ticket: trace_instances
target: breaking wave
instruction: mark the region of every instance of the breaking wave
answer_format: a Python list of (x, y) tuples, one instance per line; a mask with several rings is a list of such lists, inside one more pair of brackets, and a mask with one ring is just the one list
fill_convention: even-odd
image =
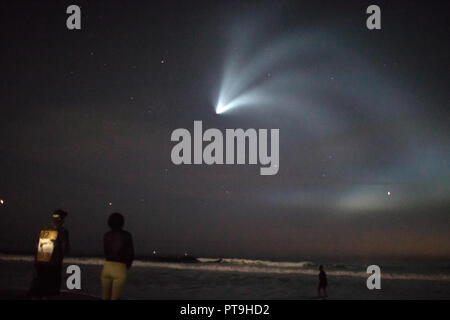
[[(239, 259), (233, 258), (227, 259), (229, 258), (219, 259), (220, 263), (225, 264), (235, 265), (252, 266), (258, 267), (281, 268), (304, 268), (310, 266), (316, 266), (317, 264), (308, 261), (296, 262), (279, 262), (263, 260)], [(201, 262), (210, 262), (217, 261), (218, 259), (202, 258), (197, 258)]]
[[(199, 263), (186, 263), (160, 262), (137, 260), (133, 261), (133, 267), (142, 268), (165, 268), (179, 270), (207, 271), (214, 272), (258, 273), (267, 274), (292, 274), (318, 276), (317, 263), (308, 261), (296, 262), (280, 262), (264, 260), (238, 259), (228, 259), (198, 258)], [(450, 274), (435, 273), (431, 274), (392, 272), (382, 272), (383, 279), (402, 280), (446, 281), (450, 281)], [(342, 268), (334, 268), (331, 264), (327, 269), (327, 274), (331, 276), (344, 277), (352, 277), (367, 278), (368, 276), (364, 267), (357, 268), (353, 266), (338, 265)], [(101, 266), (105, 259), (93, 257), (89, 258), (81, 257), (69, 257), (63, 260), (67, 264), (71, 264)], [(12, 255), (0, 254), (0, 261), (19, 262), (34, 262), (34, 257), (30, 255)], [(355, 271), (347, 270), (351, 269)]]

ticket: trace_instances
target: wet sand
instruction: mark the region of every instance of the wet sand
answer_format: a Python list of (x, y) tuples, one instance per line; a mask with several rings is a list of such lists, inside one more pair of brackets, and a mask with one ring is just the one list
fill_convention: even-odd
[[(284, 299), (292, 300), (307, 299), (316, 299), (317, 291), (317, 279), (316, 275), (292, 274), (278, 274), (264, 273), (211, 271), (192, 269), (177, 269), (161, 267), (140, 267), (136, 266), (131, 268), (123, 295), (123, 299), (195, 299), (199, 300), (216, 299)], [(406, 280), (390, 279), (382, 280), (382, 290), (368, 290), (364, 278), (343, 276), (329, 276), (328, 299), (450, 299), (450, 281)], [(27, 289), (31, 282), (33, 271), (33, 266), (31, 262), (17, 261), (0, 261), (0, 299), (25, 299)], [(101, 271), (101, 265), (80, 265), (82, 272), (81, 290), (66, 292), (67, 288), (57, 299), (68, 300), (89, 300), (98, 298), (101, 293), (100, 275)], [(65, 286), (64, 278), (61, 286)]]

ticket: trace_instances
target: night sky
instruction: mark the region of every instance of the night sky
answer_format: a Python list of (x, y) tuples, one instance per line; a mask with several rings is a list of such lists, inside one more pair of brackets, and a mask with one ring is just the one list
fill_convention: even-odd
[[(97, 254), (102, 252), (102, 235), (107, 229), (106, 220), (110, 213), (120, 211), (126, 218), (125, 228), (133, 234), (137, 253), (192, 254), (198, 256), (297, 258), (312, 256), (339, 256), (450, 257), (450, 120), (448, 4), (437, 1), (293, 1), (78, 1), (11, 1), (1, 7), (2, 46), (1, 51), (0, 182), (0, 250), (32, 251), (39, 229), (49, 222), (50, 214), (57, 207), (69, 212), (67, 222), (74, 254)], [(259, 165), (173, 165), (170, 156), (174, 144), (169, 137), (176, 128), (186, 128), (193, 133), (193, 120), (203, 120), (203, 128), (280, 128), (280, 163), (278, 175), (260, 176)], [(214, 112), (220, 93), (228, 90), (245, 97), (246, 103), (219, 115)], [(72, 3), (81, 6), (82, 30), (70, 31), (66, 29), (66, 7)], [(382, 30), (369, 31), (366, 27), (366, 7), (372, 3), (381, 6)]]

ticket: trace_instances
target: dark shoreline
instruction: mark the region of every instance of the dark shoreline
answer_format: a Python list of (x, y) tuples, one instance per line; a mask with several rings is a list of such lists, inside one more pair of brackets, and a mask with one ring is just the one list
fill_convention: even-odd
[[(74, 293), (62, 290), (58, 296), (52, 296), (47, 300), (100, 300), (100, 298), (93, 295), (86, 294), (80, 293)], [(0, 300), (30, 300), (27, 290), (15, 289), (0, 289)]]

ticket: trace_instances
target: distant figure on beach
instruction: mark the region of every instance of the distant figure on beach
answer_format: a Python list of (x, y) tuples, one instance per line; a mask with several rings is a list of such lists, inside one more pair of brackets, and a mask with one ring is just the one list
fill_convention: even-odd
[(34, 266), (35, 269), (32, 283), (30, 293), (32, 299), (46, 299), (51, 296), (59, 295), (62, 276), (61, 277), (63, 257), (70, 251), (69, 238), (69, 233), (63, 226), (67, 213), (62, 210), (55, 210), (51, 216), (51, 221), (50, 225), (41, 230), (37, 244)]
[(124, 217), (119, 213), (112, 213), (108, 220), (108, 225), (112, 229), (105, 234), (103, 239), (104, 245), (105, 261), (101, 275), (102, 291), (102, 300), (116, 300), (120, 299), (121, 293), (126, 281), (128, 269), (131, 267), (134, 257), (134, 250), (132, 237), (130, 233), (122, 229), (124, 224)]
[(322, 297), (321, 291), (322, 289), (324, 294), (323, 297), (328, 297), (326, 287), (327, 289), (327, 278), (326, 274), (323, 269), (323, 265), (320, 265), (319, 268), (320, 272), (319, 273), (319, 277), (318, 294), (319, 298)]

